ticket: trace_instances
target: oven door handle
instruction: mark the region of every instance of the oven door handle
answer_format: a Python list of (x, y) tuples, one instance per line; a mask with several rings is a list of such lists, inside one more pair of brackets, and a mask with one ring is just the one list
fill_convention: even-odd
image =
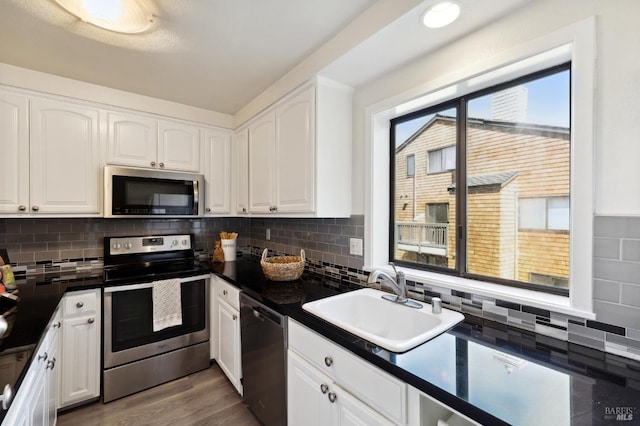
[[(104, 288), (104, 293), (113, 293), (123, 291), (128, 291), (149, 288), (153, 287), (153, 282), (147, 282), (145, 283), (116, 286), (108, 286)], [(183, 284), (204, 279), (207, 279), (211, 276), (207, 275), (198, 275), (200, 276), (186, 277), (180, 279), (180, 283)]]

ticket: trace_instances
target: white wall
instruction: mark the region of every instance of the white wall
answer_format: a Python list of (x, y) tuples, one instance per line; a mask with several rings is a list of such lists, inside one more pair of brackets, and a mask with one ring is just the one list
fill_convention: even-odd
[(640, 0), (533, 0), (530, 4), (491, 25), (473, 33), (438, 51), (356, 89), (354, 96), (353, 195), (353, 214), (364, 213), (365, 137), (365, 108), (429, 82), (438, 80), (440, 76), (464, 69), (472, 70), (474, 65), (502, 52), (533, 40), (591, 16), (597, 16), (597, 50), (598, 60), (596, 69), (595, 158), (596, 181), (595, 215), (640, 215), (640, 55), (636, 54), (640, 38), (640, 26), (636, 21), (640, 13)]

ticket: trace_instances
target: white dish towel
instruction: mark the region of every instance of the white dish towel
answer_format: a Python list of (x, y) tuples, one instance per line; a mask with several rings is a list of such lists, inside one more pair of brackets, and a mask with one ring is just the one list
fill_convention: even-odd
[(161, 280), (153, 282), (152, 291), (153, 313), (153, 331), (156, 332), (166, 328), (182, 324), (181, 293), (180, 278), (175, 279)]

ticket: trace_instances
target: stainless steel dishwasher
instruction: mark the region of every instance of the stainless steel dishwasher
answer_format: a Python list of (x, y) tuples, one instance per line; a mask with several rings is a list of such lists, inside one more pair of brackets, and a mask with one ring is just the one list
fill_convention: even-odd
[(287, 318), (242, 292), (240, 296), (240, 308), (243, 386), (244, 400), (256, 417), (266, 426), (286, 425), (287, 421), (286, 394), (286, 352)]

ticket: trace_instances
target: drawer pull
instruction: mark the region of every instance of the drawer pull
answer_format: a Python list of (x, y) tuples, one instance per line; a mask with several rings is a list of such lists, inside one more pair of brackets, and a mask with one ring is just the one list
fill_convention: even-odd
[(223, 295), (227, 296), (226, 295), (228, 294), (227, 290), (223, 290)]
[(42, 360), (45, 361), (47, 360), (48, 356), (48, 355), (46, 352), (42, 355), (38, 355), (38, 361)]
[(335, 403), (337, 396), (334, 392), (330, 392), (328, 395), (328, 399), (329, 399), (331, 403)]
[(232, 318), (234, 321), (237, 320), (237, 315), (234, 314), (232, 317)]
[(57, 328), (61, 327), (61, 322), (59, 321), (57, 322), (53, 324), (52, 323), (52, 328)]
[(6, 384), (3, 390), (3, 394), (1, 396), (0, 394), (0, 399), (2, 402), (2, 409), (7, 410), (14, 396), (13, 389), (10, 384)]
[(76, 305), (77, 308), (82, 308), (84, 305), (84, 303), (82, 302), (78, 302)]
[(53, 370), (55, 366), (56, 361), (55, 356), (52, 360), (48, 361), (46, 368), (46, 369), (50, 369)]
[(94, 318), (90, 318), (86, 321), (90, 324), (93, 324), (95, 320)]
[(321, 384), (320, 388), (322, 393), (325, 394), (327, 393), (329, 388), (328, 385), (323, 383), (324, 384)]
[(333, 362), (333, 359), (330, 357), (328, 356), (324, 358), (325, 365), (328, 367), (332, 366)]

